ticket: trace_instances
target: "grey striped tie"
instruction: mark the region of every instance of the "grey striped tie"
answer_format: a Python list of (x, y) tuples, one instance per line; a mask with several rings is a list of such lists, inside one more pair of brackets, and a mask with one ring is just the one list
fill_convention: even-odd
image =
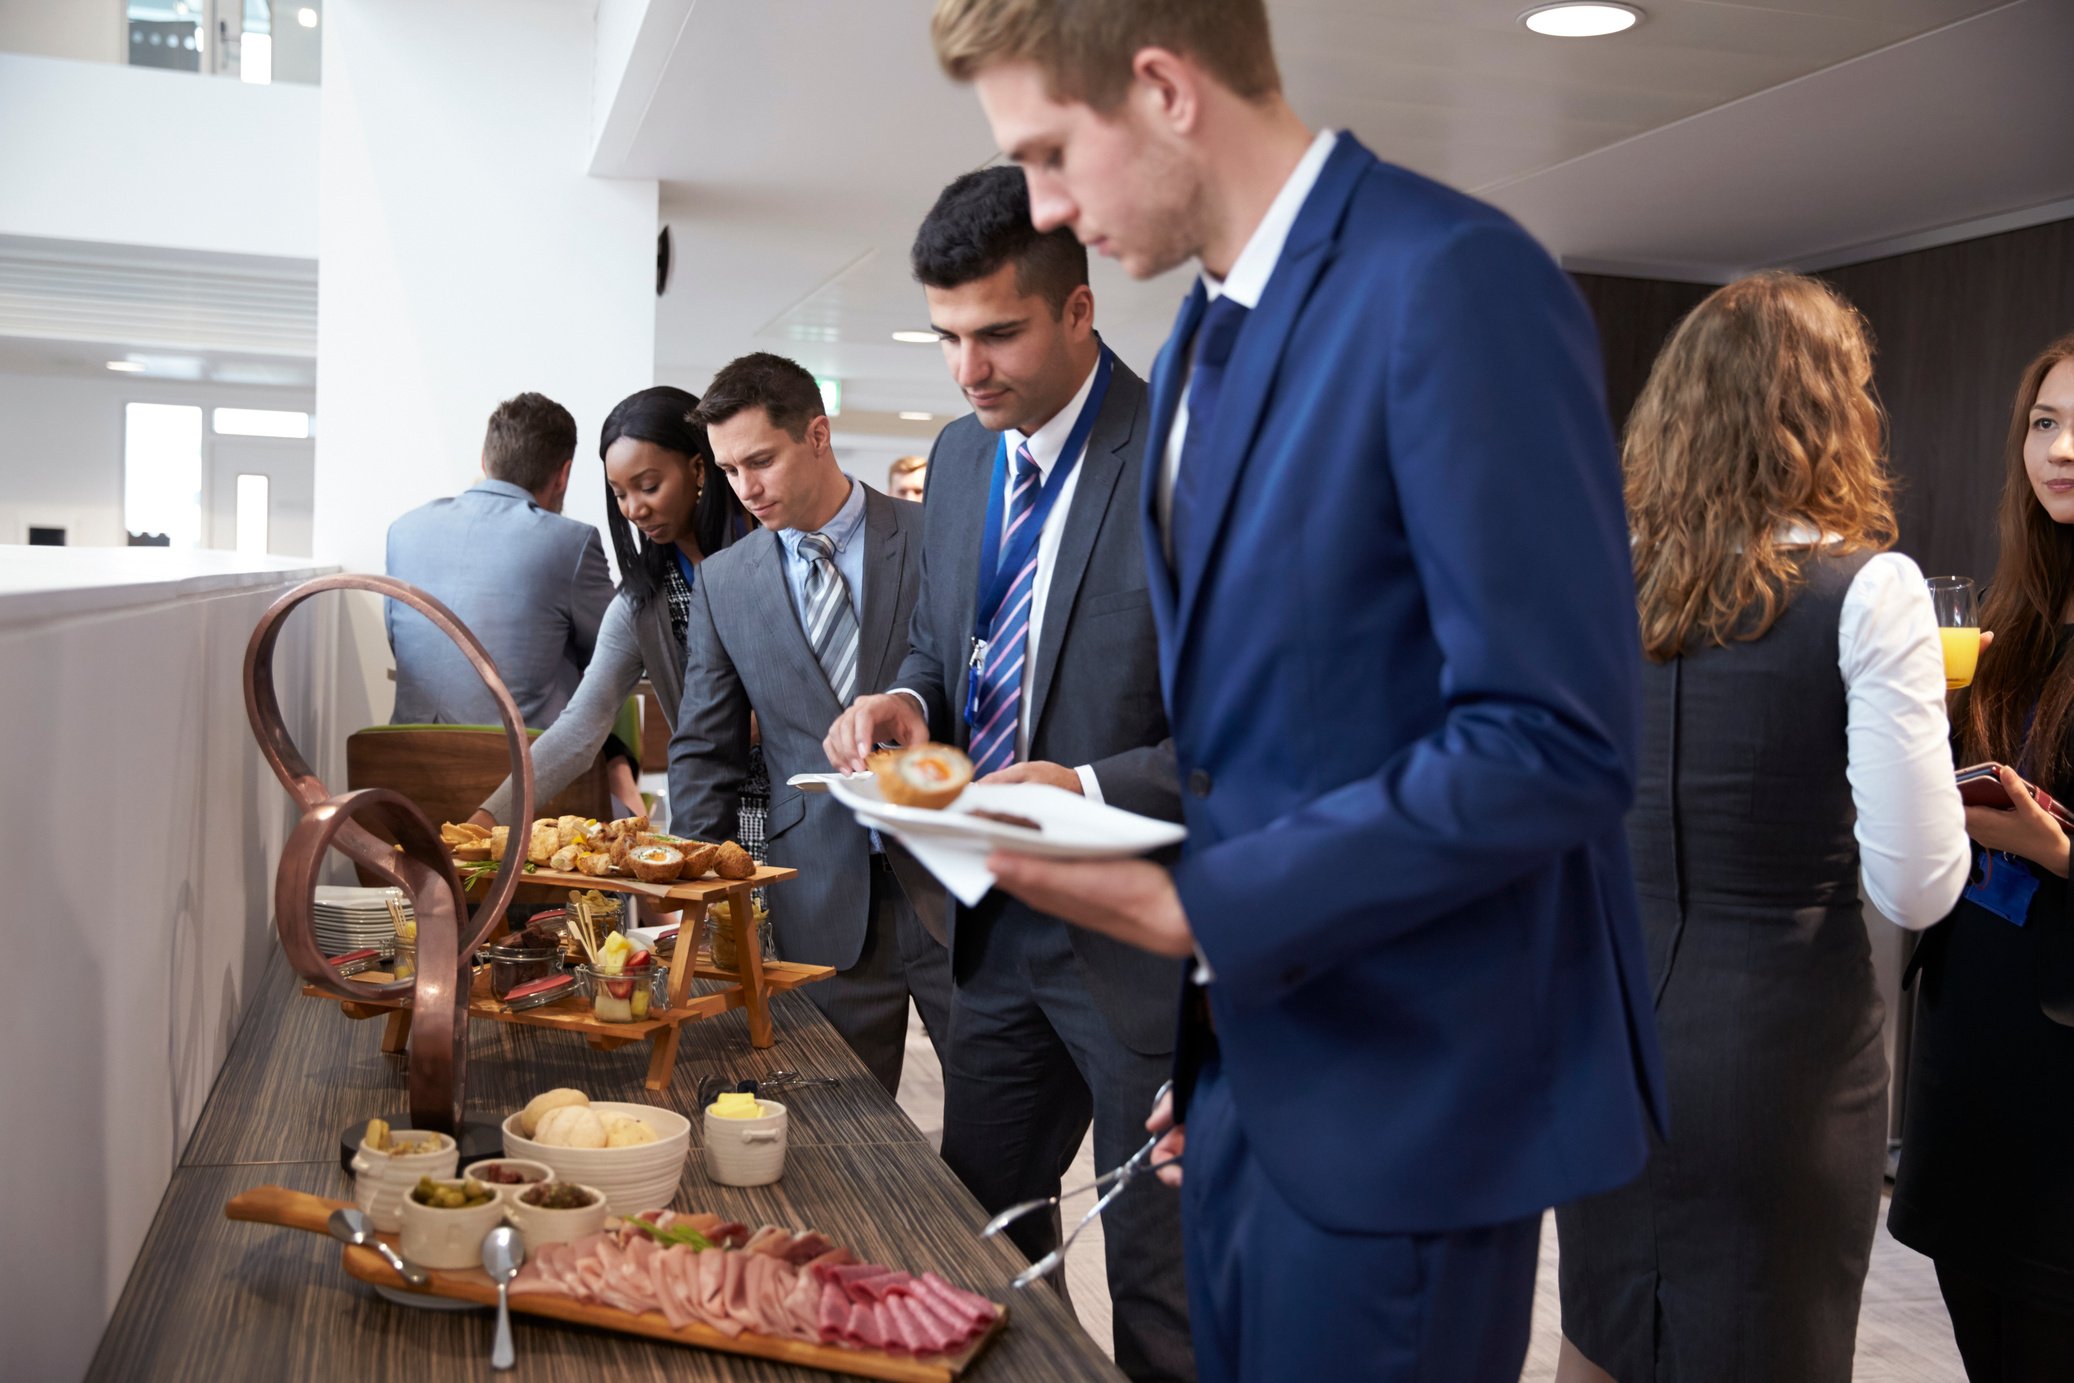
[(800, 554), (811, 562), (805, 583), (806, 631), (812, 649), (839, 703), (847, 707), (855, 690), (859, 626), (844, 579), (833, 561), (834, 545), (822, 532), (804, 534), (798, 545)]

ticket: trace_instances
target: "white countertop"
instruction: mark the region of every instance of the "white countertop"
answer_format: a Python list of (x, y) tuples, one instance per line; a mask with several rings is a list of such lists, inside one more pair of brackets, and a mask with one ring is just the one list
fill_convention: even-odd
[(0, 545), (0, 628), (199, 597), (260, 586), (276, 586), (338, 570), (337, 566), (303, 558), (250, 557), (227, 551), (136, 547), (130, 548), (39, 547)]

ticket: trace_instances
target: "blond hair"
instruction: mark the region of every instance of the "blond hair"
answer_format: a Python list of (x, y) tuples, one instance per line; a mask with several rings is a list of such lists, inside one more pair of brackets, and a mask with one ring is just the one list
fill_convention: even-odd
[(909, 455), (898, 458), (891, 463), (888, 474), (889, 482), (909, 473), (925, 469), (927, 465), (927, 457), (922, 455)]
[(1863, 317), (1834, 290), (1814, 280), (1780, 271), (1740, 279), (1713, 292), (1680, 323), (1658, 357), (1627, 425), (1623, 457), (1644, 652), (1654, 661), (1666, 662), (1699, 642), (1719, 645), (1761, 637), (1781, 614), (1802, 574), (1797, 555), (1775, 542), (1780, 528), (1799, 523), (1837, 540), (1833, 551), (1883, 550), (1893, 544), (1896, 528), (1885, 458), (1883, 413), (1871, 393), (1871, 342)]
[(1115, 108), (1131, 85), (1133, 57), (1146, 47), (1162, 48), (1190, 57), (1236, 95), (1255, 101), (1280, 91), (1264, 0), (938, 0), (930, 28), (939, 62), (954, 81), (969, 82), (987, 67), (1010, 61), (1029, 61), (1042, 73), (1053, 99), (1083, 102), (1102, 112)]

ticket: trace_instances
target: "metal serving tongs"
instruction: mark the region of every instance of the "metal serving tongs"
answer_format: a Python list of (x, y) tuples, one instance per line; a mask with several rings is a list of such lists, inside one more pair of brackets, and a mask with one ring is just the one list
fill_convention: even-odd
[[(1165, 1133), (1154, 1135), (1122, 1164), (1085, 1185), (1045, 1198), (1028, 1201), (1012, 1206), (993, 1217), (982, 1230), (982, 1238), (992, 1238), (1024, 1216), (1053, 1208), (1064, 1199), (1108, 1186), (1059, 1245), (1010, 1281), (1013, 1288), (1025, 1288), (1058, 1270), (1076, 1239), (1137, 1176), (1180, 1163), (1180, 1158), (1150, 1161), (1154, 1149)], [(1155, 1108), (1171, 1091), (1172, 1081), (1164, 1082), (1155, 1094)]]

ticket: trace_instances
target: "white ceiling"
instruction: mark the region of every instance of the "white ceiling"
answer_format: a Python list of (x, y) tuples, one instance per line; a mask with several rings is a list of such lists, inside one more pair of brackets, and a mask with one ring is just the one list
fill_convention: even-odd
[(107, 359), (132, 359), (150, 377), (313, 388), (316, 332), (316, 266), (313, 261), (0, 236), (0, 369), (67, 373), (104, 370)]
[[(1310, 123), (1352, 130), (1379, 154), (1505, 205), (1573, 265), (1708, 278), (1902, 237), (2074, 199), (2074, 122), (2055, 106), (2074, 47), (2073, 0), (1640, 0), (1648, 18), (1629, 34), (1601, 40), (1543, 39), (1516, 23), (1528, 0), (1269, 0), (1289, 98)], [(599, 174), (660, 178), (679, 267), (658, 309), (658, 377), (697, 389), (728, 358), (751, 349), (779, 350), (845, 382), (845, 427), (928, 436), (935, 426), (894, 424), (893, 410), (963, 411), (934, 347), (894, 344), (890, 332), (925, 324), (920, 292), (908, 279), (905, 249), (940, 186), (994, 154), (974, 98), (937, 72), (926, 37), (930, 0), (652, 0), (644, 44), (593, 164)], [(1166, 331), (1184, 279), (1131, 283), (1102, 261), (1094, 268), (1099, 322), (1127, 359), (1143, 370)]]

